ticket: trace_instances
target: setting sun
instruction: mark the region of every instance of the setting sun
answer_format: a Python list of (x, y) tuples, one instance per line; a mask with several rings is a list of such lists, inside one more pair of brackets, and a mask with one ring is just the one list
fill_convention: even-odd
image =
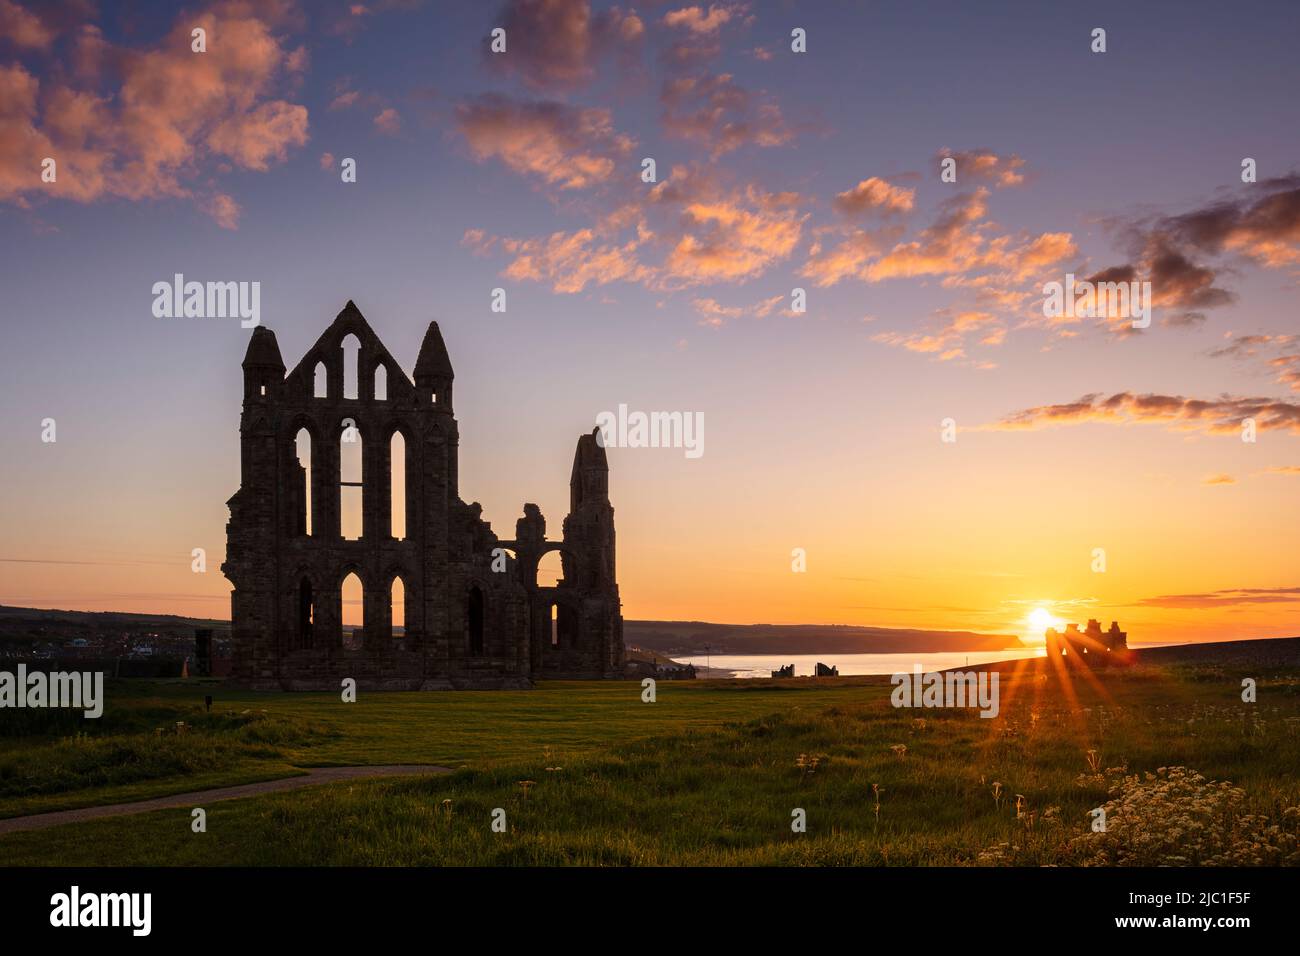
[(1025, 643), (1043, 643), (1045, 639), (1045, 631), (1050, 627), (1060, 627), (1064, 622), (1052, 614), (1044, 607), (1040, 606), (1031, 611), (1027, 617), (1029, 628), (1029, 633), (1021, 637)]

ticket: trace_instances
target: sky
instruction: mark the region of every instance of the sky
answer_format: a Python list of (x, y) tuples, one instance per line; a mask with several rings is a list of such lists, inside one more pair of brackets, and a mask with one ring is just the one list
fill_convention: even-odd
[[(1300, 136), (1294, 4), (592, 3), (582, 0), (508, 0), (502, 4), (221, 2), (192, 5), (0, 2), (0, 276), (4, 346), (0, 353), (0, 604), (229, 617), (229, 584), (221, 574), (228, 498), (239, 488), (240, 365), (250, 333), (237, 318), (155, 318), (153, 284), (186, 279), (260, 283), (260, 313), (291, 368), (350, 299), (410, 375), (427, 322), (438, 320), (455, 368), (461, 492), (508, 539), (525, 502), (536, 502), (559, 535), (575, 441), (607, 410), (678, 411), (704, 419), (703, 455), (676, 448), (609, 448), (625, 618), (962, 629), (1034, 637), (1026, 618), (1038, 607), (1060, 621), (1118, 620), (1135, 643), (1300, 635)], [(1134, 329), (1134, 308), (1048, 314), (1045, 289), (1070, 275), (1149, 289), (1150, 326)]]

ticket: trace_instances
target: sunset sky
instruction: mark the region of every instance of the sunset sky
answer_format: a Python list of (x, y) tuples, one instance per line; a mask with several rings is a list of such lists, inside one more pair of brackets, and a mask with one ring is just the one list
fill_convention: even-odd
[[(1300, 635), (1300, 61), (1294, 3), (1170, 4), (601, 3), (525, 0), (497, 4), (218, 2), (191, 6), (0, 2), (0, 218), (4, 345), (0, 353), (0, 604), (229, 617), (229, 584), (221, 573), (228, 499), (239, 487), (240, 366), (250, 333), (237, 319), (155, 319), (151, 286), (172, 279), (261, 282), (261, 314), (291, 368), (351, 298), (409, 374), (428, 320), (439, 320), (456, 372), (461, 492), (508, 539), (525, 502), (536, 502), (559, 537), (575, 441), (603, 410), (702, 412), (705, 449), (610, 449), (624, 617), (748, 623), (836, 623), (1029, 634), (1026, 617), (1039, 606), (1067, 621), (1118, 620), (1135, 642)], [(1152, 282), (1153, 322), (1136, 332), (1126, 316), (1045, 318), (1042, 287), (1069, 274)], [(207, 549), (208, 573), (190, 572), (194, 547)], [(207, 53), (190, 51), (194, 26), (208, 30)], [(492, 28), (506, 29), (506, 53), (488, 51)], [(957, 182), (940, 181), (942, 158), (956, 158)], [(342, 159), (356, 159), (357, 182), (340, 182)], [(791, 572), (793, 548), (806, 549), (807, 573)], [(506, 289), (507, 312), (490, 311), (493, 288)], [(57, 159), (57, 181), (42, 182), (42, 158)], [(1095, 27), (1106, 29), (1106, 53), (1090, 51)], [(793, 29), (806, 30), (807, 53), (791, 51)], [(1255, 159), (1258, 181), (1242, 182), (1242, 159)], [(807, 312), (792, 312), (792, 289), (806, 290)], [(41, 441), (45, 418), (57, 421), (57, 442)], [(645, 157), (655, 159), (657, 182), (641, 181)]]

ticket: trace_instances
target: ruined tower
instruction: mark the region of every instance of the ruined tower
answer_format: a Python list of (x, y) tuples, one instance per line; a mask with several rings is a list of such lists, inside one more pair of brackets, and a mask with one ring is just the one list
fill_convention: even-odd
[[(437, 323), (429, 323), (411, 381), (351, 301), (287, 375), (273, 331), (255, 328), (243, 363), (244, 393), (241, 421), (241, 486), (229, 503), (227, 558), (222, 570), (232, 583), (233, 678), (250, 687), (291, 690), (338, 689), (343, 678), (377, 689), (524, 688), (538, 675), (575, 678), (623, 676), (622, 620), (614, 569), (613, 510), (608, 501), (608, 464), (593, 435), (579, 438), (563, 542), (547, 542), (544, 519), (536, 505), (526, 505), (513, 541), (497, 539), (478, 506), (461, 500), (458, 482), (458, 428), (453, 410), (453, 368)], [(561, 551), (565, 577), (552, 588), (537, 587), (537, 563), (551, 550)], [(345, 624), (344, 580), (353, 575), (361, 582), (360, 625)], [(394, 629), (395, 601), (405, 625)]]
[(1047, 657), (1054, 661), (1063, 661), (1069, 666), (1088, 663), (1103, 666), (1114, 663), (1128, 663), (1131, 659), (1127, 642), (1127, 633), (1120, 630), (1117, 621), (1112, 621), (1109, 631), (1103, 632), (1097, 619), (1089, 619), (1086, 629), (1080, 630), (1077, 624), (1068, 624), (1062, 633), (1050, 627), (1045, 632), (1045, 645)]

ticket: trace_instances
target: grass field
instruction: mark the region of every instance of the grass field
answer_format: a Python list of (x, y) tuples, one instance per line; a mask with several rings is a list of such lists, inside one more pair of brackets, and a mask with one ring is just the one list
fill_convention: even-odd
[[(973, 711), (894, 709), (886, 678), (659, 683), (656, 703), (643, 703), (637, 682), (541, 684), (537, 691), (364, 695), (353, 705), (330, 695), (246, 694), (199, 682), (114, 686), (104, 718), (90, 736), (70, 736), (66, 725), (29, 727), (0, 739), (0, 817), (141, 798), (286, 775), (309, 766), (414, 763), (452, 766), (455, 774), (337, 784), (207, 806), (207, 833), (194, 834), (184, 808), (0, 836), (0, 860), (9, 865), (905, 864), (1294, 864), (1300, 861), (1300, 676), (1293, 672), (1266, 678), (1244, 665), (1137, 667), (1071, 686), (1075, 702), (1035, 665), (1007, 665), (1003, 674), (1001, 715), (985, 721)], [(1259, 679), (1258, 703), (1241, 702), (1241, 676)], [(1092, 833), (1090, 810), (1105, 807), (1107, 832)], [(806, 814), (806, 833), (791, 831), (796, 808)], [(491, 829), (496, 809), (504, 810), (506, 833)], [(204, 693), (216, 698), (211, 714), (202, 707)]]

